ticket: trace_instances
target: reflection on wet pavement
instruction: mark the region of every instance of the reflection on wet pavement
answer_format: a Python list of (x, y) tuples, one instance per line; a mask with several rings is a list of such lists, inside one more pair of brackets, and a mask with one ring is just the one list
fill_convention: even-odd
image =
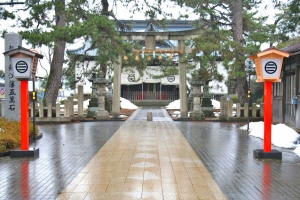
[(181, 131), (198, 156), (228, 199), (299, 199), (300, 195), (299, 184), (299, 179), (295, 174), (300, 174), (300, 158), (290, 149), (286, 149), (278, 148), (273, 146), (272, 149), (276, 149), (283, 152), (283, 161), (270, 160), (260, 161), (253, 159), (253, 149), (263, 149), (263, 140), (249, 136), (246, 131), (239, 131), (240, 124), (236, 123), (187, 122), (174, 122)]
[[(253, 150), (262, 148), (263, 144), (262, 140), (248, 136), (247, 132), (238, 131), (240, 124), (233, 123), (172, 121), (164, 109), (157, 108), (141, 108), (125, 122), (93, 122), (38, 126), (43, 135), (42, 139), (37, 140), (35, 147), (40, 148), (40, 156), (36, 158), (12, 158), (6, 157), (0, 158), (0, 200), (13, 199), (63, 199), (222, 199), (224, 194), (227, 199), (299, 199), (300, 193), (299, 187), (300, 159), (291, 149), (272, 148), (283, 152), (283, 161), (258, 161), (253, 158)], [(146, 120), (147, 112), (153, 112), (153, 119), (152, 123)]]
[[(57, 199), (128, 199), (215, 199), (226, 199), (221, 191), (197, 156), (178, 129), (170, 119), (168, 115), (165, 116), (162, 109), (141, 109), (136, 116), (129, 118), (92, 159), (89, 163), (75, 178), (67, 187)], [(142, 120), (137, 116), (145, 116), (149, 111), (153, 112), (153, 121)], [(166, 119), (162, 121), (156, 119), (164, 117)]]
[(55, 199), (83, 168), (91, 159), (95, 154), (116, 131), (124, 122), (88, 122), (86, 123), (81, 123), (57, 125), (47, 125), (39, 126), (39, 130), (43, 133), (43, 137), (36, 141), (35, 146), (40, 149), (40, 154), (38, 158), (13, 158), (6, 157), (0, 158), (0, 199)]

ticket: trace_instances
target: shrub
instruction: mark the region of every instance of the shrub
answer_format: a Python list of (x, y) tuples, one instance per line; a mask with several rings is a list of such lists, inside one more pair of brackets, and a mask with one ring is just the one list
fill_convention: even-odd
[[(14, 121), (9, 121), (4, 119), (6, 118), (0, 118), (0, 152), (6, 151), (10, 149), (15, 148), (20, 146), (20, 122)], [(30, 123), (29, 126), (29, 134), (31, 138), (33, 135), (33, 123)], [(38, 133), (38, 129), (36, 125), (36, 133)]]
[(232, 95), (230, 98), (233, 102), (234, 103), (240, 103), (238, 95)]
[(263, 103), (263, 98), (259, 98), (261, 99), (257, 99), (257, 103), (259, 104)]

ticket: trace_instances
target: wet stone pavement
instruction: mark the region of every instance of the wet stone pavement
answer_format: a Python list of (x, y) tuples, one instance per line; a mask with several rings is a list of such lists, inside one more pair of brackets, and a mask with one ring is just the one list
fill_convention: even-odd
[[(233, 123), (176, 121), (170, 123), (174, 123), (180, 130), (224, 194), (229, 199), (276, 199), (300, 199), (300, 182), (299, 178), (300, 170), (300, 159), (291, 149), (273, 148), (283, 152), (283, 157), (282, 161), (258, 161), (253, 158), (253, 149), (262, 149), (263, 145), (263, 140), (249, 136), (247, 132), (241, 131), (238, 128), (243, 124)], [(123, 124), (124, 122), (113, 121), (111, 122), (92, 122), (56, 125), (47, 125), (39, 126), (39, 130), (43, 133), (43, 137), (34, 144), (40, 149), (40, 156), (34, 159), (24, 158), (13, 158), (6, 157), (0, 158), (0, 200), (37, 199), (56, 199), (89, 162), (100, 149)], [(157, 108), (145, 108), (139, 110), (132, 115), (131, 120), (137, 121), (141, 120), (146, 121), (147, 112), (152, 112), (153, 121), (170, 121), (165, 110)]]
[(0, 158), (0, 199), (3, 200), (50, 199), (55, 199), (74, 178), (88, 163), (91, 159), (124, 122), (92, 122), (68, 124), (56, 125), (45, 125), (39, 126), (39, 130), (43, 135), (42, 139), (37, 140), (35, 146), (39, 148), (40, 154), (38, 158), (16, 158), (4, 157)]
[(187, 140), (198, 156), (210, 173), (222, 191), (228, 199), (268, 199), (272, 200), (281, 199), (300, 199), (300, 181), (299, 177), (300, 171), (300, 158), (290, 149), (277, 148), (272, 145), (272, 149), (276, 149), (282, 152), (283, 157), (282, 161), (267, 160), (263, 161), (258, 161), (253, 158), (253, 149), (263, 149), (263, 140), (250, 136), (249, 137), (247, 132), (238, 129), (242, 124), (228, 123), (196, 122), (174, 122), (184, 135)]

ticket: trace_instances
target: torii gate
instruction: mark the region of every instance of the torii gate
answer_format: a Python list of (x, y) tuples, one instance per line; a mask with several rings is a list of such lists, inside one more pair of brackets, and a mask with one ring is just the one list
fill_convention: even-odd
[[(191, 53), (191, 48), (185, 46), (185, 41), (190, 40), (197, 37), (202, 29), (195, 29), (191, 30), (182, 31), (162, 32), (156, 32), (152, 31), (148, 32), (125, 32), (121, 31), (119, 32), (122, 38), (122, 39), (131, 41), (136, 40), (145, 40), (145, 52), (151, 53), (155, 51), (165, 53), (179, 53), (179, 85), (180, 107), (180, 114), (182, 118), (186, 118), (188, 115), (187, 92), (186, 89), (186, 65), (182, 62), (184, 58), (184, 53)], [(115, 117), (119, 116), (120, 112), (120, 106), (121, 84), (121, 75), (122, 57), (123, 56), (119, 55), (118, 62), (113, 63), (114, 67), (113, 91), (112, 110), (112, 115)], [(171, 50), (170, 51), (166, 50), (161, 51), (155, 49), (155, 40), (177, 40), (178, 44), (177, 51)]]

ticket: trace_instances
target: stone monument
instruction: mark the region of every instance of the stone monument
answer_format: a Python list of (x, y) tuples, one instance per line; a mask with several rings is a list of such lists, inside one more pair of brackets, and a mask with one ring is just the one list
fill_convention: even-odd
[[(20, 81), (15, 78), (14, 76), (13, 69), (11, 65), (9, 56), (5, 56), (5, 106), (4, 104), (2, 111), (3, 109), (2, 116), (3, 116), (7, 119), (13, 120), (20, 121)], [(4, 37), (5, 39), (5, 52), (18, 48), (18, 46), (22, 46), (22, 37), (20, 34), (12, 33), (6, 33)]]

